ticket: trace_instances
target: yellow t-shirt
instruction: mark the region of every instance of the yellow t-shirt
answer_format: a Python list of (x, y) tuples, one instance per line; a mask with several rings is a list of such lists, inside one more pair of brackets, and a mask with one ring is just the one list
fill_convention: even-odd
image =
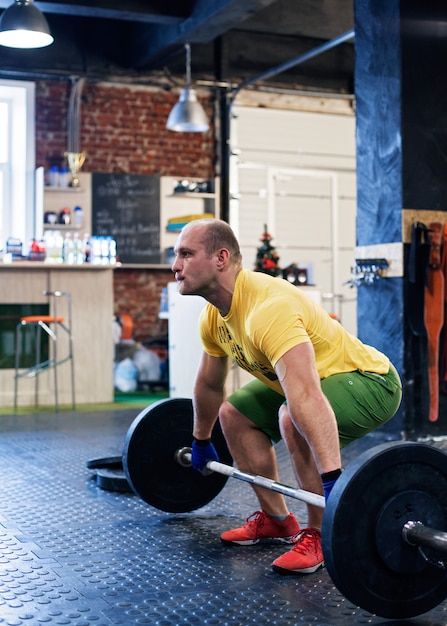
[(274, 370), (277, 361), (292, 347), (305, 342), (313, 344), (320, 380), (337, 373), (359, 370), (384, 374), (389, 371), (389, 359), (376, 349), (363, 343), (348, 332), (321, 307), (308, 297), (303, 291), (285, 280), (269, 276), (263, 273), (242, 269), (237, 278), (230, 311), (224, 318), (213, 305), (208, 304), (200, 315), (200, 331), (203, 348), (207, 354), (218, 357), (227, 355), (238, 365), (279, 393), (283, 393)]

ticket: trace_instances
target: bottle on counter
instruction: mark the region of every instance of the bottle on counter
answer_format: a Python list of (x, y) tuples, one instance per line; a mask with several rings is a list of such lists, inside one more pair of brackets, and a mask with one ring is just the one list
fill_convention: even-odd
[(54, 241), (54, 235), (53, 231), (47, 231), (44, 233), (44, 237), (46, 249), (46, 253), (45, 262), (49, 263), (53, 262), (52, 255), (53, 255)]
[(107, 238), (108, 240), (109, 262), (111, 264), (116, 264), (117, 257), (117, 253), (116, 240), (111, 236)]
[(44, 237), (46, 249), (46, 254), (45, 261), (49, 263), (62, 263), (63, 259), (63, 238), (60, 231), (53, 231), (49, 230), (51, 231), (46, 231)]
[(108, 237), (102, 237), (100, 238), (101, 242), (101, 264), (104, 265), (108, 265), (109, 263), (109, 246)]
[(74, 243), (70, 233), (66, 232), (63, 245), (63, 262), (66, 264), (74, 264)]
[(84, 261), (84, 255), (83, 253), (82, 242), (77, 232), (73, 234), (73, 263), (80, 266)]
[(57, 230), (53, 231), (54, 237), (53, 257), (56, 263), (63, 263), (63, 249), (64, 239), (62, 235), (61, 231)]
[(90, 238), (88, 233), (84, 233), (82, 244), (83, 259), (85, 263), (89, 263), (90, 261)]
[(101, 237), (97, 236), (92, 236), (90, 239), (90, 263), (95, 264), (101, 264), (101, 252), (102, 248)]

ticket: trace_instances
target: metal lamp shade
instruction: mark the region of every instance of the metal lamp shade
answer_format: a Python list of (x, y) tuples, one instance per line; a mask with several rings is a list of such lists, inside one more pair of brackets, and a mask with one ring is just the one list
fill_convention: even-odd
[(0, 45), (15, 48), (38, 48), (50, 45), (54, 40), (52, 36), (46, 19), (39, 9), (33, 4), (33, 0), (17, 0), (4, 11), (0, 18)]
[(166, 126), (168, 130), (179, 132), (206, 132), (209, 128), (209, 124), (205, 113), (200, 103), (199, 103), (194, 89), (188, 88), (181, 91), (179, 102), (174, 106), (169, 115)]

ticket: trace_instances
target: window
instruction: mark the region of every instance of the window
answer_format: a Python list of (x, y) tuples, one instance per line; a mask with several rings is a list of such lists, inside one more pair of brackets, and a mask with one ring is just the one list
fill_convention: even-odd
[(35, 231), (34, 190), (35, 146), (35, 88), (34, 83), (22, 81), (0, 81), (0, 249), (4, 249), (6, 241), (10, 236), (19, 239), (24, 243), (26, 248)]

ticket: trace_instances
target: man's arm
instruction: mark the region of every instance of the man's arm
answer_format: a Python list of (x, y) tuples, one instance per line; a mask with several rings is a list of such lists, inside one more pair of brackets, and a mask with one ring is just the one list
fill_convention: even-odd
[(289, 350), (276, 364), (275, 369), (287, 400), (288, 410), (295, 427), (307, 441), (314, 457), (320, 475), (341, 468), (341, 458), (337, 425), (334, 412), (322, 390), (316, 365), (313, 347), (310, 342), (306, 342), (298, 345)]
[(193, 405), (194, 409), (194, 422), (193, 437), (199, 440), (205, 440), (211, 438), (213, 427), (217, 419), (219, 410), (225, 396), (225, 384), (228, 368), (228, 357), (214, 357), (203, 352), (196, 377), (194, 387)]

